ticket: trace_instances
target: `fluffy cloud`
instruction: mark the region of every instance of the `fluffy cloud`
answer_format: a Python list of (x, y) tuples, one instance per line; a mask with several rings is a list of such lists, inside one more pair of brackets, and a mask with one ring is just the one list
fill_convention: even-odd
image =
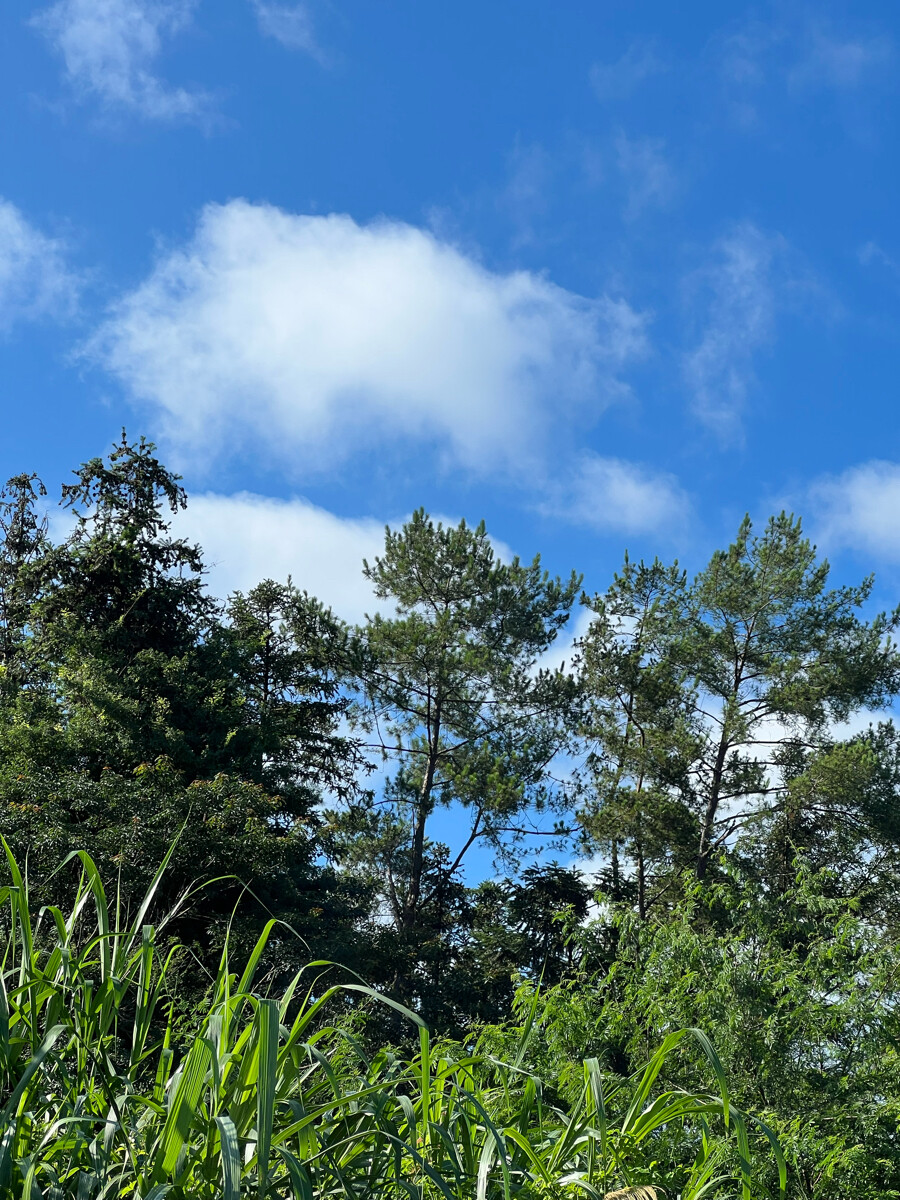
[(362, 574), (362, 560), (372, 560), (384, 548), (384, 524), (372, 519), (343, 519), (300, 498), (281, 500), (244, 492), (232, 495), (209, 493), (191, 495), (187, 509), (176, 517), (175, 532), (202, 545), (210, 570), (210, 590), (223, 597), (235, 590), (247, 590), (267, 577), (282, 581), (290, 575), (296, 585), (321, 599), (346, 620), (356, 621), (379, 606)]
[(59, 0), (53, 6), (35, 16), (33, 23), (51, 42), (64, 61), (68, 80), (81, 96), (95, 96), (108, 109), (129, 109), (148, 118), (168, 120), (202, 115), (207, 106), (207, 98), (200, 93), (168, 86), (152, 71), (165, 39), (187, 26), (195, 0)]
[(47, 236), (30, 224), (19, 209), (7, 200), (0, 198), (0, 330), (9, 329), (15, 321), (48, 315), (63, 316), (70, 314), (77, 300), (78, 282), (66, 264), (64, 246), (61, 241)]
[(900, 464), (876, 460), (852, 467), (840, 474), (818, 480), (810, 487), (809, 500), (814, 517), (817, 538), (828, 549), (846, 549), (861, 550), (889, 561), (900, 561)]
[(145, 282), (118, 303), (88, 351), (120, 380), (132, 397), (163, 413), (168, 433), (205, 456), (229, 446), (261, 445), (297, 469), (322, 469), (353, 450), (385, 439), (428, 441), (463, 464), (491, 470), (525, 458), (579, 407), (590, 420), (604, 403), (626, 390), (617, 373), (644, 345), (644, 320), (623, 301), (579, 297), (528, 271), (496, 274), (429, 233), (402, 223), (382, 221), (362, 227), (346, 216), (300, 216), (240, 200), (205, 208), (191, 243), (165, 253)]
[[(369, 518), (343, 518), (298, 497), (286, 500), (245, 492), (227, 495), (209, 492), (190, 495), (187, 509), (178, 513), (173, 522), (173, 532), (201, 545), (208, 568), (210, 590), (221, 598), (236, 590), (246, 591), (268, 577), (283, 582), (289, 575), (296, 585), (322, 600), (347, 621), (362, 622), (365, 612), (385, 611), (385, 602), (377, 599), (362, 572), (363, 559), (371, 562), (384, 551), (385, 522)], [(514, 555), (507, 544), (492, 538), (491, 543), (500, 560), (509, 562)], [(51, 531), (59, 539), (68, 533), (71, 523), (66, 516)], [(455, 526), (459, 519), (432, 513), (433, 521)], [(395, 529), (410, 518), (408, 513), (388, 522)]]
[(585, 453), (563, 483), (557, 483), (550, 488), (550, 498), (542, 508), (545, 513), (603, 532), (615, 531), (630, 534), (673, 532), (686, 523), (690, 514), (690, 501), (674, 476), (619, 459)]

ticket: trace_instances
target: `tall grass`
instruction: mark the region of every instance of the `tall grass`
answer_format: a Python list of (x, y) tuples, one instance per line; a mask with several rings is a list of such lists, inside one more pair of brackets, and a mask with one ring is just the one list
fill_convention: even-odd
[[(190, 1037), (174, 1033), (168, 984), (174, 949), (162, 955), (156, 942), (161, 929), (148, 922), (159, 874), (133, 920), (125, 921), (111, 908), (96, 864), (81, 852), (78, 891), (68, 913), (52, 906), (31, 914), (27, 882), (6, 845), (9, 884), (0, 889), (4, 922), (0, 979), (0, 1196), (26, 1198), (220, 1200), (257, 1197), (483, 1200), (604, 1194), (678, 1181), (683, 1200), (721, 1194), (756, 1196), (746, 1118), (729, 1101), (727, 1084), (713, 1048), (698, 1030), (672, 1033), (638, 1076), (610, 1087), (596, 1059), (584, 1061), (580, 1097), (565, 1106), (523, 1067), (529, 1038), (539, 1035), (535, 1006), (511, 1062), (499, 1062), (480, 1047), (436, 1044), (415, 1015), (357, 983), (325, 987), (314, 965), (299, 972), (281, 996), (272, 997), (254, 983), (274, 922), (267, 926), (240, 975), (231, 969), (226, 945), (217, 976)], [(328, 1023), (325, 1012), (338, 992), (401, 1009), (418, 1033), (418, 1052), (405, 1058), (388, 1048), (368, 1055), (344, 1021)], [(706, 1054), (714, 1089), (707, 1095), (658, 1088), (665, 1060), (688, 1037)], [(692, 1153), (684, 1165), (664, 1161), (673, 1133)], [(783, 1189), (785, 1169), (773, 1142)]]

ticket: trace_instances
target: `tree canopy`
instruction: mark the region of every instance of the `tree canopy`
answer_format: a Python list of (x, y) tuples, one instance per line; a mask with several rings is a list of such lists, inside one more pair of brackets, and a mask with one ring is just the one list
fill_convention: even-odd
[(286, 979), (311, 956), (337, 961), (417, 1009), (440, 1031), (464, 1037), (484, 1024), (518, 1019), (543, 987), (542, 1073), (566, 1093), (568, 1063), (594, 1053), (610, 1072), (626, 1076), (673, 1026), (696, 1023), (713, 1034), (746, 1102), (764, 1112), (792, 1152), (799, 1197), (895, 1193), (896, 1179), (896, 957), (900, 924), (900, 741), (890, 710), (900, 688), (899, 614), (872, 612), (872, 579), (838, 587), (796, 517), (779, 514), (757, 531), (749, 522), (692, 577), (679, 563), (625, 561), (605, 591), (580, 598), (591, 618), (566, 667), (547, 668), (578, 602), (582, 579), (499, 554), (484, 525), (443, 525), (421, 510), (385, 536), (384, 552), (361, 566), (380, 608), (352, 628), (289, 577), (219, 598), (211, 593), (201, 548), (173, 535), (172, 518), (189, 499), (152, 444), (123, 437), (107, 458), (85, 462), (61, 492), (71, 531), (58, 543), (49, 536), (43, 483), (28, 472), (12, 477), (0, 497), (0, 833), (28, 869), (35, 904), (63, 885), (54, 870), (70, 850), (88, 849), (125, 911), (134, 906), (174, 845), (160, 900), (172, 905), (189, 894), (171, 931), (192, 949), (183, 987), (202, 992), (230, 927), (233, 947), (248, 949), (272, 917), (263, 965), (270, 978)]

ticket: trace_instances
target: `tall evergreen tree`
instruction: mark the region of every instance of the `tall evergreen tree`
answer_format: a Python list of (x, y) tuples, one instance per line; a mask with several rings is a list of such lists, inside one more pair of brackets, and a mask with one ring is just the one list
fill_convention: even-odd
[(223, 764), (222, 752), (234, 708), (227, 681), (221, 678), (217, 606), (205, 589), (200, 548), (171, 535), (170, 516), (187, 504), (179, 480), (158, 459), (150, 442), (129, 443), (124, 435), (107, 460), (93, 459), (79, 467), (74, 482), (63, 487), (63, 503), (75, 516), (75, 529), (67, 540), (46, 556), (44, 591), (34, 611), (34, 652), (55, 670), (55, 686), (67, 734), (80, 766), (96, 773), (104, 768), (126, 771), (165, 755), (188, 781), (213, 775)]
[[(482, 840), (498, 847), (522, 832), (528, 810), (549, 800), (548, 766), (568, 736), (565, 712), (574, 692), (571, 678), (539, 667), (539, 659), (566, 622), (580, 582), (574, 575), (566, 583), (548, 576), (537, 557), (530, 565), (500, 562), (482, 525), (445, 527), (419, 510), (400, 531), (387, 530), (384, 554), (364, 568), (378, 598), (394, 607), (395, 615), (370, 617), (362, 633), (366, 654), (359, 717), (384, 755), (400, 762), (379, 803), (369, 811), (364, 843), (362, 824), (346, 826), (355, 840), (348, 851), (367, 858), (371, 874), (381, 881), (391, 920), (404, 935), (411, 938), (426, 909), (437, 905), (473, 845)], [(429, 833), (436, 808), (455, 806), (461, 837), (452, 857), (447, 857)]]
[(608, 851), (609, 867), (604, 881), (613, 899), (633, 899), (641, 916), (666, 890), (671, 879), (696, 854), (698, 824), (691, 793), (690, 767), (701, 750), (702, 734), (697, 722), (696, 689), (677, 651), (684, 623), (686, 578), (679, 566), (634, 564), (627, 558), (608, 591), (590, 602), (594, 616), (579, 653), (584, 702), (581, 730), (589, 745), (583, 780), (591, 799), (581, 813), (581, 824), (588, 851), (599, 847)]
[(46, 489), (36, 475), (23, 473), (11, 478), (0, 493), (0, 697), (5, 703), (15, 698), (26, 682), (28, 673), (29, 626), (35, 601), (39, 593), (40, 581), (36, 566), (48, 549), (47, 518), (38, 514), (36, 507), (38, 500), (46, 495)]
[(592, 603), (598, 615), (584, 642), (585, 683), (592, 700), (592, 732), (598, 740), (599, 785), (583, 816), (586, 825), (637, 848), (634, 822), (639, 819), (642, 839), (652, 832), (654, 855), (684, 863), (687, 836), (693, 837), (693, 872), (703, 880), (715, 857), (749, 829), (765, 837), (784, 824), (796, 808), (816, 796), (821, 820), (843, 820), (839, 804), (826, 813), (824, 790), (813, 781), (827, 775), (831, 791), (859, 797), (860, 746), (849, 752), (839, 750), (834, 726), (864, 709), (884, 707), (900, 689), (900, 657), (891, 637), (900, 616), (880, 614), (866, 622), (859, 613), (871, 595), (871, 578), (856, 587), (827, 588), (829, 568), (802, 533), (800, 522), (782, 513), (755, 536), (748, 518), (728, 550), (718, 551), (690, 585), (676, 569), (627, 565), (608, 596)]
[[(358, 752), (340, 727), (348, 703), (340, 687), (347, 668), (347, 634), (331, 615), (291, 586), (267, 583), (224, 607), (206, 590), (201, 549), (172, 535), (171, 517), (186, 504), (185, 490), (144, 439), (132, 444), (124, 435), (109, 457), (84, 463), (62, 497), (75, 516), (75, 529), (60, 546), (51, 545), (35, 512), (31, 477), (19, 477), (0, 516), (5, 542), (0, 554), (4, 651), (9, 662), (26, 663), (39, 688), (16, 671), (12, 700), (0, 724), (0, 800), (6, 804), (2, 830), (20, 853), (29, 852), (35, 889), (68, 849), (91, 848), (125, 900), (141, 894), (173, 839), (180, 838), (163, 890), (170, 900), (196, 879), (219, 879), (179, 931), (209, 954), (245, 882), (264, 905), (309, 935), (321, 954), (353, 943), (352, 926), (369, 911), (366, 888), (322, 868), (315, 809), (324, 793), (346, 795), (355, 786)], [(249, 895), (242, 904), (251, 931), (263, 911)]]
[(369, 764), (345, 725), (351, 702), (348, 684), (358, 659), (354, 640), (346, 626), (327, 608), (288, 581), (284, 585), (267, 579), (246, 593), (234, 593), (227, 602), (226, 617), (235, 655), (234, 667), (240, 692), (240, 722), (228, 746), (242, 775), (293, 801), (298, 811), (307, 811), (325, 795), (344, 801), (353, 796)]
[(784, 514), (771, 519), (761, 535), (755, 537), (746, 518), (729, 550), (717, 551), (691, 587), (687, 602), (685, 636), (678, 654), (696, 682), (699, 714), (705, 722), (703, 744), (693, 770), (692, 791), (700, 804), (700, 834), (695, 873), (703, 879), (714, 854), (752, 821), (783, 812), (790, 794), (789, 775), (798, 775), (798, 765), (808, 772), (835, 744), (834, 726), (864, 709), (884, 708), (900, 689), (900, 656), (891, 637), (900, 622), (900, 610), (864, 621), (859, 612), (871, 597), (872, 578), (852, 587), (828, 588), (829, 563), (818, 560), (815, 547), (803, 535), (800, 521)]

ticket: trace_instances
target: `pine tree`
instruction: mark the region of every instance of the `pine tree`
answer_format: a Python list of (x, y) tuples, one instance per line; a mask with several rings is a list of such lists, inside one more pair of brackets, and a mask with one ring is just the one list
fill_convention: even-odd
[[(386, 531), (385, 554), (363, 568), (378, 597), (395, 608), (395, 615), (370, 617), (361, 633), (365, 651), (358, 718), (374, 738), (374, 746), (400, 765), (378, 805), (334, 821), (345, 829), (346, 852), (380, 881), (391, 919), (402, 936), (413, 941), (428, 909), (439, 908), (472, 846), (481, 840), (498, 847), (522, 835), (531, 814), (552, 799), (547, 767), (568, 737), (566, 715), (575, 687), (567, 675), (538, 668), (539, 659), (566, 622), (580, 582), (574, 575), (565, 583), (549, 577), (537, 558), (529, 565), (499, 562), (483, 525), (444, 527), (419, 510), (400, 531)], [(436, 807), (453, 805), (458, 815), (460, 841), (452, 857), (428, 834)]]
[[(593, 789), (581, 815), (584, 827), (611, 847), (611, 875), (616, 875), (618, 849), (625, 846), (636, 862), (638, 908), (647, 910), (647, 864), (664, 879), (691, 861), (697, 879), (705, 879), (716, 856), (733, 849), (741, 836), (780, 837), (785, 868), (791, 872), (793, 854), (802, 847), (800, 810), (817, 811), (820, 828), (848, 818), (825, 794), (857, 797), (854, 820), (868, 821), (859, 772), (867, 752), (872, 772), (876, 758), (857, 742), (854, 750), (841, 749), (834, 726), (863, 710), (886, 706), (900, 687), (900, 657), (891, 637), (900, 620), (898, 613), (876, 615), (866, 622), (859, 613), (871, 596), (871, 578), (854, 587), (827, 589), (829, 567), (803, 535), (800, 521), (781, 513), (756, 536), (747, 518), (730, 548), (718, 552), (690, 584), (677, 567), (626, 564), (607, 596), (592, 602), (597, 616), (583, 644), (582, 661), (589, 716), (585, 731), (592, 740)], [(880, 770), (896, 778), (883, 755)]]

